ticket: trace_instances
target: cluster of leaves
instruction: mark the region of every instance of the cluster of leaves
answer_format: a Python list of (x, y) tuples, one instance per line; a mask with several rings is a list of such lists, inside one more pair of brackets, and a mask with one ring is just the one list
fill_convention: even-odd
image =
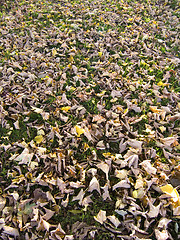
[(98, 1), (66, 0), (55, 1), (41, 0), (6, 1), (1, 5), (0, 22), (0, 152), (0, 239), (129, 239), (176, 239), (180, 234), (180, 200), (178, 189), (180, 182), (180, 163), (179, 124), (180, 120), (179, 71), (180, 57), (179, 52), (179, 2), (174, 0), (168, 1), (158, 1), (102, 0)]

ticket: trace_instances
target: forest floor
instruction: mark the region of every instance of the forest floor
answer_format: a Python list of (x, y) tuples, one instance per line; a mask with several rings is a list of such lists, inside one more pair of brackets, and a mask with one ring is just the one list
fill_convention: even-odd
[(179, 141), (180, 119), (180, 48), (180, 2), (175, 0), (164, 1), (146, 0), (139, 1), (121, 0), (77, 0), (73, 1), (63, 0), (56, 1), (38, 0), (21, 0), (17, 1), (2, 1), (0, 8), (0, 168), (0, 239), (5, 240), (65, 239), (63, 240), (82, 239), (155, 239), (159, 240), (180, 239), (180, 198), (179, 194), (180, 178), (180, 145)]

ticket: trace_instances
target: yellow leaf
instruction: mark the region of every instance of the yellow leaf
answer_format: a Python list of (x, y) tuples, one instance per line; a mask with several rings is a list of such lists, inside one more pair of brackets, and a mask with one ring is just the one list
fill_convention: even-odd
[(137, 190), (134, 190), (132, 194), (133, 196), (133, 198), (138, 198), (138, 194)]
[(75, 87), (71, 87), (70, 90), (73, 91), (77, 89)]
[(89, 145), (86, 143), (84, 143), (84, 150), (87, 151), (85, 150), (89, 149)]
[(77, 137), (81, 137), (79, 136), (85, 132), (86, 131), (78, 126), (75, 126), (76, 131), (77, 135)]
[(74, 59), (72, 55), (71, 54), (69, 60), (72, 64), (73, 63)]
[(52, 52), (52, 56), (54, 57), (57, 53), (56, 49), (53, 49)]
[(128, 108), (124, 110), (124, 114), (126, 114), (128, 112)]
[(102, 52), (98, 52), (99, 57), (101, 57), (102, 56)]
[(159, 188), (163, 191), (161, 192), (163, 192), (172, 197), (171, 198), (171, 199), (173, 203), (175, 203), (174, 207), (175, 205), (175, 207), (180, 206), (180, 199), (179, 194), (175, 188), (172, 188), (174, 187), (170, 184), (166, 184), (168, 185), (165, 185)]
[(34, 139), (38, 145), (39, 144), (43, 141), (43, 136), (41, 135), (39, 135), (35, 137)]
[(162, 126), (160, 126), (159, 128), (163, 134), (164, 131), (166, 131), (166, 127)]
[(110, 157), (111, 155), (111, 153), (109, 152), (105, 153), (103, 153), (101, 154), (105, 157)]
[(123, 112), (123, 110), (121, 106), (117, 106), (117, 110)]
[(154, 113), (160, 113), (161, 110), (157, 109), (157, 107), (155, 106), (150, 106), (150, 110)]
[(162, 82), (163, 81), (160, 81), (156, 84), (159, 86), (167, 86), (167, 84)]
[(70, 110), (72, 108), (69, 106), (65, 106), (67, 107), (62, 107), (61, 109), (62, 111), (66, 111), (66, 112)]
[(107, 92), (105, 90), (100, 93), (95, 94), (99, 97), (101, 97)]
[(132, 196), (133, 194), (133, 198), (137, 198), (135, 199), (140, 198), (141, 200), (141, 197), (142, 199), (145, 194), (144, 190), (142, 189), (144, 188), (140, 188), (138, 189), (133, 191)]
[(56, 157), (56, 152), (52, 153), (49, 154), (51, 158), (56, 158), (57, 156)]
[(133, 21), (133, 18), (129, 18), (128, 21)]

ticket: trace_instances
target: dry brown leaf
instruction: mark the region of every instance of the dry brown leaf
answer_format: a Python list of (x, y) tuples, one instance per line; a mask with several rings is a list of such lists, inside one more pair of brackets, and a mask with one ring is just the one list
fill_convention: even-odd
[(98, 181), (96, 177), (94, 176), (90, 182), (88, 191), (93, 192), (94, 190), (98, 191), (98, 192), (101, 196), (100, 186)]
[(169, 238), (169, 235), (167, 230), (164, 230), (160, 231), (159, 229), (155, 229), (155, 235), (157, 240), (165, 240)]
[(50, 226), (51, 226), (48, 222), (43, 219), (43, 217), (40, 217), (40, 219), (38, 223), (37, 230), (40, 231), (49, 231)]
[(98, 216), (94, 216), (94, 219), (100, 223), (103, 224), (106, 220), (107, 219), (106, 215), (106, 211), (100, 210), (98, 214), (96, 215)]
[(108, 216), (107, 219), (109, 219), (114, 225), (116, 229), (120, 224), (121, 224), (117, 217), (116, 218), (113, 214), (112, 216)]
[(151, 165), (151, 161), (149, 160), (145, 160), (138, 165), (140, 165), (144, 168), (147, 173), (151, 175), (152, 174), (156, 174), (157, 170), (156, 168)]
[(127, 180), (122, 180), (113, 186), (113, 190), (115, 190), (117, 188), (130, 188), (131, 186), (128, 180), (126, 179)]
[(7, 234), (8, 235), (12, 236), (16, 238), (17, 237), (19, 237), (19, 233), (18, 229), (8, 226), (4, 225), (3, 228), (3, 232)]
[(109, 178), (108, 175), (109, 171), (109, 167), (108, 164), (107, 164), (103, 162), (102, 162), (98, 164), (97, 163), (97, 167), (101, 169), (106, 175), (106, 179), (108, 182)]

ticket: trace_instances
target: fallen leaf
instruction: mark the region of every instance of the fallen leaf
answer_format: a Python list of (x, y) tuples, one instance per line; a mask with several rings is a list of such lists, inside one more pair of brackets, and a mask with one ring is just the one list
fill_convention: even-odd
[(144, 168), (147, 173), (151, 175), (152, 174), (156, 174), (157, 170), (156, 168), (151, 165), (151, 160), (144, 160), (143, 162), (138, 165), (140, 165)]
[(73, 201), (79, 200), (77, 201), (79, 201), (79, 205), (82, 205), (82, 201), (85, 194), (85, 193), (82, 188), (76, 197), (75, 195), (72, 200)]
[(62, 228), (60, 223), (59, 223), (56, 229), (51, 231), (50, 233), (53, 238), (60, 240), (63, 238), (64, 238), (65, 234), (66, 234), (64, 230)]
[(52, 55), (53, 57), (56, 56), (57, 52), (56, 49), (53, 49), (52, 51)]
[(86, 131), (78, 126), (75, 126), (76, 131), (77, 135), (77, 137), (80, 137), (81, 135), (82, 134)]
[(128, 171), (125, 169), (119, 170), (115, 169), (115, 176), (120, 179), (121, 179), (121, 180), (126, 178), (128, 175)]
[(117, 188), (130, 188), (131, 186), (128, 181), (129, 180), (122, 180), (113, 186), (113, 190), (115, 190)]
[(46, 231), (44, 230), (49, 231), (50, 226), (51, 226), (48, 222), (43, 219), (43, 217), (40, 217), (40, 218), (37, 228), (38, 231)]
[(155, 235), (157, 240), (164, 240), (169, 239), (169, 235), (167, 230), (164, 230), (160, 231), (159, 229), (155, 229)]
[(34, 153), (29, 153), (29, 151), (26, 147), (21, 154), (13, 160), (15, 160), (16, 161), (20, 163), (18, 164), (31, 164), (31, 161), (34, 155)]
[(143, 188), (138, 188), (140, 189), (135, 190), (132, 192), (132, 196), (137, 199), (138, 197), (140, 199), (144, 197), (145, 196), (145, 192)]
[(65, 106), (67, 107), (62, 107), (61, 110), (67, 112), (72, 108), (69, 106)]
[(172, 220), (170, 219), (168, 219), (164, 217), (160, 219), (158, 224), (157, 228), (166, 229), (167, 229), (168, 225)]
[(180, 198), (179, 194), (175, 188), (172, 188), (174, 187), (170, 184), (166, 184), (168, 185), (165, 185), (161, 187), (160, 186), (161, 191), (167, 194), (167, 195), (171, 196), (171, 200), (172, 200), (174, 207), (176, 207), (180, 206)]
[(43, 111), (44, 110), (33, 106), (31, 106), (32, 110), (37, 113), (42, 113)]
[(156, 206), (154, 206), (151, 202), (150, 200), (149, 203), (149, 209), (150, 207), (148, 214), (147, 212), (148, 217), (153, 218), (157, 217), (158, 216), (161, 204), (160, 204)]
[(102, 163), (97, 164), (97, 167), (101, 169), (106, 175), (106, 178), (108, 181), (109, 177), (108, 179), (109, 168), (108, 164), (104, 163), (105, 162), (100, 162)]
[(116, 218), (113, 214), (112, 216), (108, 216), (107, 219), (109, 219), (114, 225), (116, 229), (120, 224), (121, 224), (117, 217)]
[(5, 230), (3, 232), (7, 234), (16, 238), (17, 237), (19, 237), (19, 233), (18, 229), (8, 226), (4, 225), (6, 226), (3, 226), (3, 230)]
[(102, 186), (101, 188), (103, 191), (102, 197), (104, 201), (108, 199), (111, 201), (112, 200), (109, 193), (109, 183), (106, 183), (103, 188)]
[(6, 198), (4, 198), (0, 196), (0, 211), (2, 211), (5, 206), (6, 202)]
[(135, 187), (135, 189), (143, 188), (144, 182), (142, 177), (140, 174), (140, 177), (139, 175), (137, 179), (134, 187)]
[(88, 191), (92, 192), (94, 190), (98, 191), (98, 192), (101, 196), (100, 186), (98, 181), (96, 177), (94, 176), (90, 182)]
[(106, 211), (100, 210), (98, 214), (96, 215), (98, 216), (94, 216), (94, 219), (100, 223), (103, 224), (106, 220), (107, 219), (106, 215)]
[(44, 139), (42, 135), (39, 135), (35, 137), (34, 139), (38, 145), (39, 144), (44, 140), (42, 139)]

